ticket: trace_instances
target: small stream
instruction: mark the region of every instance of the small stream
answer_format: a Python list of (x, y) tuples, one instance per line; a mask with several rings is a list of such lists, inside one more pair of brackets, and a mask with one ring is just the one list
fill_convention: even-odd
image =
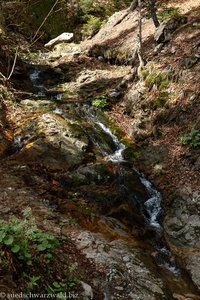
[[(144, 175), (145, 174), (141, 174), (134, 169), (137, 173), (142, 184), (148, 195), (148, 199), (143, 202), (141, 211), (145, 220), (146, 226), (152, 230), (152, 236), (155, 236), (156, 243), (153, 242), (153, 246), (157, 253), (155, 259), (158, 266), (168, 271), (172, 274), (176, 276), (180, 275), (181, 271), (178, 267), (172, 254), (163, 241), (164, 239), (163, 235), (162, 220), (163, 211), (162, 208), (162, 195)], [(123, 155), (123, 151), (127, 148), (112, 132), (98, 117), (96, 111), (92, 108), (85, 105), (83, 108), (87, 119), (92, 122), (93, 126), (98, 125), (106, 134), (110, 136), (113, 141), (115, 145), (115, 149), (113, 154), (109, 154), (107, 153), (104, 157), (105, 160), (110, 161), (114, 164), (120, 164), (120, 166), (123, 170), (123, 162), (125, 162)], [(127, 193), (130, 193), (129, 189), (127, 188), (125, 183), (125, 188), (127, 189)], [(135, 199), (133, 199), (134, 204)], [(99, 147), (99, 144), (96, 145)]]
[[(77, 104), (77, 119), (84, 124), (90, 124), (84, 129), (92, 145), (97, 148), (102, 157), (103, 160), (119, 167), (119, 177), (118, 188), (124, 192), (124, 197), (130, 206), (134, 207), (141, 216), (143, 220), (143, 227), (149, 231), (150, 238), (148, 237), (147, 248), (150, 242), (150, 253), (154, 251), (154, 262), (161, 271), (162, 277), (168, 278), (165, 281), (171, 290), (173, 290), (173, 284), (175, 287), (177, 283), (185, 285), (186, 289), (190, 290), (191, 282), (187, 283), (190, 280), (182, 271), (178, 266), (169, 248), (165, 242), (162, 224), (163, 209), (162, 206), (162, 195), (146, 177), (135, 169), (132, 163), (125, 160), (123, 156), (123, 153), (126, 147), (111, 130), (109, 127), (99, 115), (97, 110), (86, 104)], [(134, 194), (134, 190), (129, 185), (124, 178), (124, 174), (127, 172), (127, 168), (130, 173), (137, 173), (140, 184), (147, 195), (145, 199), (137, 199)], [(39, 79), (41, 74), (40, 69), (32, 67), (30, 73), (30, 79), (36, 91), (37, 95), (45, 95), (45, 88), (41, 83)], [(112, 142), (112, 147), (106, 147), (102, 145), (101, 140), (98, 136), (99, 131)], [(60, 108), (58, 107), (51, 111), (65, 118), (65, 112)], [(24, 146), (21, 138), (16, 137), (13, 146), (17, 143), (20, 148)], [(62, 99), (62, 95), (58, 94), (53, 95), (52, 101)]]

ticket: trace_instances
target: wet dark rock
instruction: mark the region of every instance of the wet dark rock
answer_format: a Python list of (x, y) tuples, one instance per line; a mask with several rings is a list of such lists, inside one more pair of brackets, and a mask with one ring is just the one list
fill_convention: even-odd
[(64, 81), (68, 81), (69, 79), (67, 73), (65, 73), (59, 68), (54, 68), (47, 66), (41, 66), (34, 65), (30, 66), (30, 77), (32, 82), (36, 87), (41, 85), (46, 86), (54, 86), (54, 85)]

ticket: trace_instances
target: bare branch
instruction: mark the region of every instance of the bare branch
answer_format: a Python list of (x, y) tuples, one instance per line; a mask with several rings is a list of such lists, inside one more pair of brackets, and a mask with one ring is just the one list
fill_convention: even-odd
[(37, 35), (40, 30), (47, 20), (49, 16), (50, 16), (54, 9), (57, 4), (58, 4), (59, 0), (56, 0), (55, 2), (46, 16), (41, 24), (37, 30), (35, 34), (31, 40), (33, 42)]
[(9, 81), (14, 71), (17, 59), (18, 53), (19, 46), (18, 48), (17, 46), (14, 60), (12, 67), (12, 68), (8, 77), (7, 78), (8, 82)]

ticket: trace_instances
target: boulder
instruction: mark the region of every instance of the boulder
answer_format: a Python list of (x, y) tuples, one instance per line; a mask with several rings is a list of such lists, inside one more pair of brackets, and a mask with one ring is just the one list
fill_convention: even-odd
[[(96, 233), (92, 233), (88, 231), (81, 230), (81, 231), (73, 232), (71, 236), (72, 239), (78, 249), (97, 265), (101, 265), (105, 272), (106, 277), (104, 281), (95, 281), (95, 278), (89, 283), (100, 287), (104, 292), (104, 299), (119, 299), (123, 300), (127, 299), (142, 300), (144, 299), (149, 300), (164, 299), (163, 282), (144, 262), (147, 258), (145, 254), (141, 251), (129, 246), (127, 242), (120, 240), (108, 241), (110, 240), (105, 239), (103, 235)], [(91, 295), (91, 291), (90, 286), (87, 285), (87, 293)]]
[[(83, 41), (81, 45), (82, 50), (92, 56), (103, 59), (115, 62), (124, 63), (131, 63), (136, 49), (137, 43), (137, 22), (138, 18), (137, 11), (130, 11), (129, 8), (121, 11), (117, 12), (110, 17), (107, 22), (92, 39)], [(143, 18), (143, 40), (144, 44), (154, 33), (155, 29), (154, 25), (151, 19), (147, 19)]]
[(45, 47), (50, 48), (57, 44), (65, 42), (69, 42), (72, 41), (74, 35), (75, 34), (66, 32), (64, 33), (63, 33), (57, 37), (51, 40), (47, 43), (46, 42)]
[(200, 271), (199, 273), (200, 267), (200, 259), (199, 248), (198, 251), (194, 253), (188, 257), (186, 267), (189, 273), (190, 274), (193, 281), (198, 288), (199, 290), (200, 288)]

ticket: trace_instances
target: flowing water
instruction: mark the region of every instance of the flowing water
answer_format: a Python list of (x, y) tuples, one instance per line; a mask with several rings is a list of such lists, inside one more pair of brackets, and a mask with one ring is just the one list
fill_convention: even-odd
[[(132, 202), (133, 206), (139, 206), (138, 214), (140, 212), (144, 221), (144, 227), (150, 228), (152, 235), (151, 246), (153, 251), (155, 252), (154, 259), (158, 267), (160, 267), (163, 271), (168, 273), (170, 278), (173, 277), (172, 281), (170, 281), (170, 285), (173, 285), (173, 282), (184, 282), (188, 280), (187, 278), (182, 280), (182, 272), (177, 265), (175, 259), (169, 249), (165, 242), (162, 225), (162, 217), (163, 213), (162, 204), (162, 195), (144, 175), (137, 172), (132, 164), (125, 161), (123, 155), (123, 153), (126, 147), (118, 138), (107, 125), (103, 118), (101, 118), (95, 109), (87, 105), (78, 105), (77, 114), (79, 121), (90, 125), (91, 126), (86, 125), (85, 131), (91, 142), (91, 144), (98, 148), (101, 155), (104, 160), (120, 166), (120, 172), (119, 189), (124, 190), (125, 197), (129, 199), (129, 203)], [(147, 198), (143, 201), (136, 202), (132, 191), (123, 178), (125, 171), (125, 164), (132, 172), (136, 172), (145, 192), (146, 190)], [(39, 85), (40, 70), (37, 68), (33, 68), (30, 73), (30, 79), (34, 87), (38, 88), (38, 94), (45, 90), (45, 87)], [(102, 139), (99, 137), (99, 133), (110, 140), (109, 145), (105, 147), (102, 143)], [(57, 108), (52, 111), (65, 117), (64, 110)], [(55, 95), (55, 100), (61, 99), (62, 95), (59, 94)], [(164, 276), (169, 276), (165, 274)], [(20, 141), (18, 141), (19, 145)]]
[[(146, 222), (147, 226), (151, 227), (155, 234), (160, 241), (154, 245), (157, 252), (156, 259), (157, 264), (161, 267), (169, 271), (175, 275), (180, 275), (180, 270), (177, 266), (174, 258), (170, 251), (167, 247), (162, 241), (162, 224), (161, 226), (162, 218), (162, 212), (163, 214), (161, 203), (162, 205), (162, 195), (153, 185), (144, 175), (137, 172), (139, 176), (141, 182), (148, 193), (149, 197), (143, 204), (143, 208), (142, 210), (143, 216)], [(114, 153), (109, 155), (105, 155), (105, 160), (109, 160), (115, 163), (122, 163), (124, 160), (123, 156), (123, 152), (126, 147), (112, 132), (98, 117), (94, 110), (87, 106), (85, 111), (88, 118), (102, 129), (105, 133), (111, 137), (115, 145), (115, 149)], [(127, 191), (129, 193), (128, 188)]]

